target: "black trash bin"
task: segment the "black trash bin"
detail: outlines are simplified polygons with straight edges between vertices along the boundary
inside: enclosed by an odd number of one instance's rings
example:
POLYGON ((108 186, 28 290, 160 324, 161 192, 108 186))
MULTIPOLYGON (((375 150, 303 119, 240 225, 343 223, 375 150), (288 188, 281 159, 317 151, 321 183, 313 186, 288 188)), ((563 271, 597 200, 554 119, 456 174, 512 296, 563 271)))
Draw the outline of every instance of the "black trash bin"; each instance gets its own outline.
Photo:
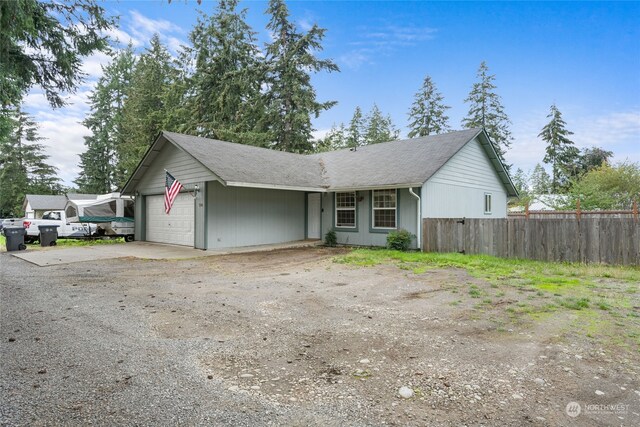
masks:
POLYGON ((24 238, 26 231, 24 227, 6 227, 3 229, 3 233, 6 239, 6 251, 12 251, 25 250, 26 246, 24 243, 24 238))
POLYGON ((39 225, 40 239, 40 244, 42 247, 55 246, 57 243, 57 238, 58 236, 57 229, 60 225, 39 225))

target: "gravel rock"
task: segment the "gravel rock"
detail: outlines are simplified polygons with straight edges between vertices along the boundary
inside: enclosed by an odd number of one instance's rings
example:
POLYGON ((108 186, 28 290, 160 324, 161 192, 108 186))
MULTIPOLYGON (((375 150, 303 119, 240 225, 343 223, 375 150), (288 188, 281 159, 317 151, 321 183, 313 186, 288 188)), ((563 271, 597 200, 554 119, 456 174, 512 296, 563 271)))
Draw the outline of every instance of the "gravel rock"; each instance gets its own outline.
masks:
POLYGON ((398 391, 398 394, 403 398, 408 399, 414 396, 414 391, 410 388, 406 386, 402 386, 398 391))

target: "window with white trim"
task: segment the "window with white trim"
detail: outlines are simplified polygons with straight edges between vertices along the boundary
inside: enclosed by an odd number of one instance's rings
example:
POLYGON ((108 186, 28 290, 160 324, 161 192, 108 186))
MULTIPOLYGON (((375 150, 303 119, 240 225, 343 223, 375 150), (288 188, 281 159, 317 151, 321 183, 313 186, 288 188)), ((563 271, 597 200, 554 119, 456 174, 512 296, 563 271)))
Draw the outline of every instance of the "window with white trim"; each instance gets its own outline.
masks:
POLYGON ((372 224, 373 228, 397 228, 397 193, 396 189, 387 189, 383 190, 372 190, 372 224))
POLYGON ((335 224, 336 228, 356 228, 356 192, 342 192, 340 193, 335 193, 335 224))
POLYGON ((491 214, 492 212, 492 194, 490 193, 485 193, 484 196, 484 213, 487 214, 491 214))

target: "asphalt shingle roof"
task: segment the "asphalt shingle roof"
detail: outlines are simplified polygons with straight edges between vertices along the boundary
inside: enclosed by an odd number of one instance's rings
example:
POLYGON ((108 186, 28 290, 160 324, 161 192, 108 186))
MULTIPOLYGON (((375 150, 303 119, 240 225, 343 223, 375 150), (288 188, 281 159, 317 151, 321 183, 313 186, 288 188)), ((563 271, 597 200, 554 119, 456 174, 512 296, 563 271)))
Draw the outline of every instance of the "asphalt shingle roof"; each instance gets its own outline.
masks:
POLYGON ((236 182, 269 185, 318 188, 323 186, 320 162, 308 156, 239 144, 163 131, 164 136, 178 145, 227 183, 236 182))
POLYGON ((359 147, 354 152, 347 149, 308 156, 317 159, 324 163, 327 185, 332 189, 347 189, 399 185, 420 185, 426 181, 436 172, 459 150, 468 142, 480 133, 480 129, 467 130, 438 135, 396 141, 359 147))
POLYGON ((26 195, 25 197, 33 210, 60 210, 64 209, 68 198, 64 195, 26 195))
MULTIPOLYGON (((422 185, 467 143, 483 133, 482 129, 470 129, 461 131, 359 147, 353 151, 346 149, 330 152, 307 155, 297 154, 170 132, 162 132, 162 137, 181 148, 209 169, 227 185, 263 186, 274 186, 314 190, 339 190, 422 185)), ((491 150, 488 139, 484 137, 481 141, 510 195, 516 193, 506 172, 491 150)), ((152 162, 153 156, 145 158, 123 190, 130 191, 135 182, 139 181, 145 162, 152 162)))

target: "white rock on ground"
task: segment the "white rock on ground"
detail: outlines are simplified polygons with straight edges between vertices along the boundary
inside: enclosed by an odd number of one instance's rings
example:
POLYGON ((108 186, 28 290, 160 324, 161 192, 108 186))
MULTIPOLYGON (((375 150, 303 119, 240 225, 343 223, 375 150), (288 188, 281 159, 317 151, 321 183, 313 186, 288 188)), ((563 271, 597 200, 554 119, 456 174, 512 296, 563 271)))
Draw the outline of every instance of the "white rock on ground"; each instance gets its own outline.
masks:
POLYGON ((403 398, 408 399, 414 396, 414 391, 410 388, 406 386, 403 386, 399 389, 398 394, 403 398))

